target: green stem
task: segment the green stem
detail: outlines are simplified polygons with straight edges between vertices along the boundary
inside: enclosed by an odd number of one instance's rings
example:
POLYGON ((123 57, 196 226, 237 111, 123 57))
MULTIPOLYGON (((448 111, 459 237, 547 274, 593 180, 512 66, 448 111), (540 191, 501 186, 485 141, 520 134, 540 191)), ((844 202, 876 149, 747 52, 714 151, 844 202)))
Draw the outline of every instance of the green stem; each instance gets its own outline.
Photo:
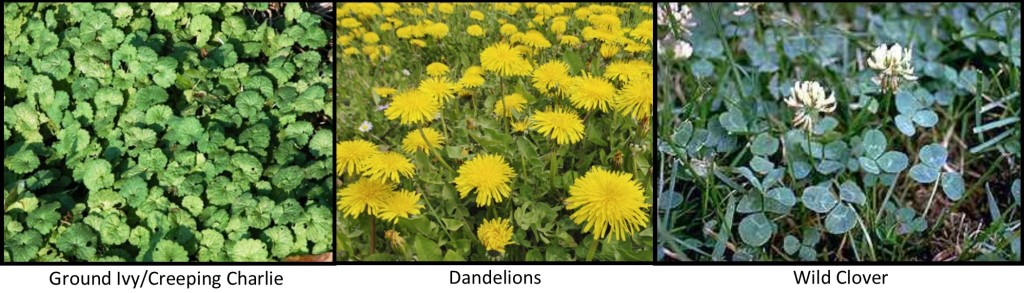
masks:
POLYGON ((373 255, 374 254, 375 246, 375 221, 376 217, 371 217, 370 224, 370 240, 369 255, 373 255))
POLYGON ((596 249, 599 244, 597 238, 595 237, 589 249, 586 260, 588 262, 592 261, 593 257, 595 254, 597 249, 596 249))
POLYGON ((854 212, 857 216, 857 220, 860 226, 865 238, 867 241, 869 248, 869 252, 871 256, 873 261, 877 261, 877 259, 871 238, 871 236, 866 228, 865 224, 860 216, 853 207, 849 207, 848 204, 849 209, 854 210, 854 212))
POLYGON ((939 185, 941 180, 942 175, 941 172, 937 178, 927 204, 923 214, 921 215, 926 218, 931 207, 939 185))

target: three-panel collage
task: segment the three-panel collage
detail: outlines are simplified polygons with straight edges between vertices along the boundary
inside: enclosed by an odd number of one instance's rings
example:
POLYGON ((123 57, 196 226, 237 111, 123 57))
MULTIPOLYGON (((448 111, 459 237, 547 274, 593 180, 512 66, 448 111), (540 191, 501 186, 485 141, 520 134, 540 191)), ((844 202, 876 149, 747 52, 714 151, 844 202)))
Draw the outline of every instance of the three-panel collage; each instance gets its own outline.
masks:
POLYGON ((4 264, 220 263, 341 264, 423 263, 599 263, 603 264, 832 263, 1020 262, 1020 3, 437 3, 248 2, 244 3, 4 3, 4 264))

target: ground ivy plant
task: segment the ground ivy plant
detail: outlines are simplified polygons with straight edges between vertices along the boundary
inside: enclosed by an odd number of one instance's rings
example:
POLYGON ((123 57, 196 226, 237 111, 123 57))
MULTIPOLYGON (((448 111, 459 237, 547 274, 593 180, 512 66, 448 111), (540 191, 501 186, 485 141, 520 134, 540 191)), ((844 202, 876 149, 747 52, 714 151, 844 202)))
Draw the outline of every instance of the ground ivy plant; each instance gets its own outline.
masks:
POLYGON ((330 124, 333 68, 323 65, 330 55, 321 17, 304 11, 296 4, 280 17, 264 19, 243 4, 114 3, 104 4, 78 3, 70 4, 4 4, 4 261, 107 261, 173 262, 272 261, 293 255, 329 252, 332 248, 331 162, 333 137, 330 124))

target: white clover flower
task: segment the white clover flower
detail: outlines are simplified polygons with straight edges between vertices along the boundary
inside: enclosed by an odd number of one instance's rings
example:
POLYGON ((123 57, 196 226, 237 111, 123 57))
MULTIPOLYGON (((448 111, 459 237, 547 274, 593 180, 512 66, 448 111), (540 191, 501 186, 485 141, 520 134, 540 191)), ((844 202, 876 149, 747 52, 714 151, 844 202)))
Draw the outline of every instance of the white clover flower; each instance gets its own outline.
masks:
POLYGON ((373 124, 368 121, 366 121, 364 120, 360 126, 358 128, 359 131, 364 133, 369 131, 373 129, 373 124))
POLYGON ((913 81, 918 78, 912 74, 914 70, 911 64, 912 53, 909 48, 905 49, 898 44, 892 46, 887 48, 886 44, 881 44, 871 52, 871 56, 868 60, 868 66, 873 69, 879 71, 879 75, 872 79, 876 84, 880 85, 885 92, 893 92, 897 89, 900 79, 909 81, 913 81))
POLYGON ((751 9, 755 9, 755 10, 760 6, 764 4, 765 3, 759 2, 739 2, 735 4, 740 8, 732 13, 736 16, 741 16, 747 14, 751 9))
POLYGON ((691 9, 686 5, 679 6, 675 3, 669 3, 667 11, 663 9, 659 5, 657 15, 657 21, 658 25, 669 25, 669 20, 675 20, 684 34, 689 34, 689 28, 696 26, 697 22, 693 19, 691 9))
POLYGON ((789 107, 796 109, 797 112, 793 120, 794 125, 798 127, 802 126, 809 130, 812 129, 818 113, 830 113, 834 111, 837 106, 833 90, 826 98, 825 90, 819 83, 812 81, 797 81, 792 89, 792 95, 784 100, 789 107))
POLYGON ((691 45, 687 42, 681 40, 676 42, 674 49, 675 57, 677 59, 688 59, 692 55, 693 49, 691 45))

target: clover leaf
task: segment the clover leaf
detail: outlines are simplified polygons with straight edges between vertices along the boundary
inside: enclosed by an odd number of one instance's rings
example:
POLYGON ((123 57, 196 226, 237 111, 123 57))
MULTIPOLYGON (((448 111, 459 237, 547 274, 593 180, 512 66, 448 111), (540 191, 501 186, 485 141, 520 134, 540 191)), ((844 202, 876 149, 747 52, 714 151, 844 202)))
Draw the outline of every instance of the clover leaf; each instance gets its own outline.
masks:
POLYGON ((934 101, 931 94, 925 90, 921 89, 912 93, 906 91, 901 91, 896 94, 896 104, 899 114, 894 119, 897 127, 904 135, 912 137, 916 132, 915 124, 925 128, 930 128, 936 125, 938 121, 938 117, 936 113, 929 108, 934 101))

